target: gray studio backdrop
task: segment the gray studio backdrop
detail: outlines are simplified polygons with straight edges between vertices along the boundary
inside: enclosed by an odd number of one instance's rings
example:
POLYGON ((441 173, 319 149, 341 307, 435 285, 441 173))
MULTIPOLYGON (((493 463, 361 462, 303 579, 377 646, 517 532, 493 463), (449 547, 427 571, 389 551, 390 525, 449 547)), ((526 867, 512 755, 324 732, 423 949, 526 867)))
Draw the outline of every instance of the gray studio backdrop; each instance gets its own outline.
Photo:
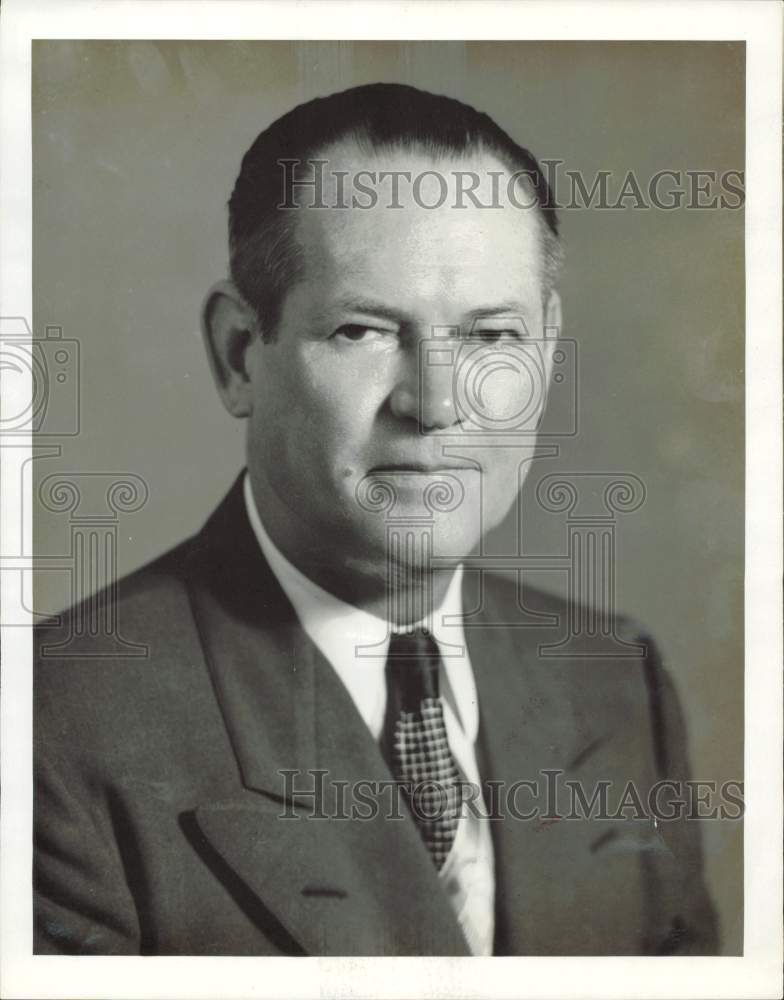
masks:
MULTIPOLYGON (((78 512, 59 494, 36 506, 35 549, 49 567, 36 575, 35 610, 51 613, 104 582, 99 559, 93 575, 74 580, 68 559, 74 521, 106 514, 120 572, 132 570, 199 528, 243 464, 243 426, 226 416, 212 387, 198 332, 199 303, 210 282, 227 274, 226 205, 244 151, 262 128, 299 101, 369 81, 400 81, 454 96, 489 112, 518 142, 590 179, 611 170, 615 189, 631 169, 645 182, 660 170, 742 170, 744 165, 744 47, 742 43, 228 42, 41 41, 33 43, 34 327, 51 364, 69 369, 49 393, 67 436, 47 424, 32 478, 35 489, 55 473, 80 473, 85 496, 78 512), (106 484, 113 474, 132 474, 145 484, 149 496, 106 505, 106 484)), ((560 456, 537 462, 524 491, 524 549, 531 554, 564 549, 564 520, 536 503, 534 483, 552 471, 632 472, 646 484, 645 503, 617 523, 618 606, 648 624, 674 670, 687 714, 695 778, 720 781, 743 777, 744 212, 730 208, 573 210, 562 212, 568 259, 562 286, 566 335, 579 343, 579 435, 561 441, 560 456)), ((720 913, 725 953, 742 950, 742 837, 740 823, 705 823, 708 876, 720 913)), ((512 521, 492 539, 492 551, 505 552, 515 541, 512 521)), ((555 572, 549 586, 563 591, 565 578, 555 572)))

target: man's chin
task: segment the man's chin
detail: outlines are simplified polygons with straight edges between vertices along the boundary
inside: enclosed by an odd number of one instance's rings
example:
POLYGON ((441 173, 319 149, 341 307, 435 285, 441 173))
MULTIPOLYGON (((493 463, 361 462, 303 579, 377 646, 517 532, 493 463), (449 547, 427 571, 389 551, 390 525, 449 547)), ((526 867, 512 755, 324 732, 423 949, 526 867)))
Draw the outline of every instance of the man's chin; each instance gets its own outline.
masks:
POLYGON ((364 516, 361 525, 354 526, 353 542, 346 547, 353 550, 361 559, 379 564, 390 564, 414 569, 441 568, 458 563, 476 549, 480 536, 474 524, 465 524, 462 518, 455 515, 438 515, 429 520, 406 516, 402 511, 399 518, 383 520, 364 516))

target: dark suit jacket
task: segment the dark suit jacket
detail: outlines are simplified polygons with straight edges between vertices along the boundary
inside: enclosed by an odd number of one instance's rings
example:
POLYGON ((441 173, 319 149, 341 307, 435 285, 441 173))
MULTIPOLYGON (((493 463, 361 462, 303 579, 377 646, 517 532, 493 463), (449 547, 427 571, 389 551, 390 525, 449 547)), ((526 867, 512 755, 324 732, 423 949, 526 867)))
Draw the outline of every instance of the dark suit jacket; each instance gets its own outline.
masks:
MULTIPOLYGON (((35 720, 35 948, 38 953, 112 954, 345 955, 461 955, 468 949, 412 819, 282 819, 283 769, 326 769, 330 780, 390 779, 383 757, 337 676, 304 633, 261 553, 246 517, 239 481, 197 536, 120 583, 116 621, 124 639, 148 646, 146 657, 109 657, 81 627, 79 608, 36 635, 35 720), (50 648, 70 635, 67 658, 50 648)), ((554 641, 553 623, 566 620, 560 599, 526 590, 527 628, 498 627, 522 618, 516 586, 495 577, 485 583, 483 607, 466 634, 480 702, 480 766, 485 780, 509 784, 555 768, 590 791, 600 780, 647 789, 658 777, 683 778, 687 773, 683 725, 673 689, 647 639, 647 655, 617 660, 543 659, 537 647, 554 641)), ((716 953, 715 917, 703 885, 698 831, 694 823, 541 818, 527 821, 507 816, 492 822, 497 886, 496 954, 554 955, 716 953)), ((532 804, 524 795, 515 801, 522 811, 532 804)))

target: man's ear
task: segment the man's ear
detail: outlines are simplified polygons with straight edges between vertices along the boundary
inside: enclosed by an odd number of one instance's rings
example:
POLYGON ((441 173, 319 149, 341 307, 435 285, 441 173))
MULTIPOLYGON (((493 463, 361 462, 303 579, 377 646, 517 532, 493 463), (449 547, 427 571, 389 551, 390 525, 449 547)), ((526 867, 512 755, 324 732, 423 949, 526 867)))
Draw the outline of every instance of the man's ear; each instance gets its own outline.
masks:
POLYGON ((245 301, 231 281, 225 280, 214 284, 205 298, 201 314, 201 327, 212 373, 222 400, 229 413, 238 418, 246 417, 251 413, 253 397, 251 380, 250 351, 258 335, 255 313, 245 301))
POLYGON ((559 293, 553 289, 550 293, 544 312, 544 320, 545 334, 554 339, 560 336, 560 332, 562 327, 562 305, 559 293))
POLYGON ((562 309, 560 296, 557 291, 551 290, 543 312, 542 349, 546 371, 546 383, 548 387, 552 373, 553 357, 562 325, 562 309))
POLYGON ((557 291, 551 290, 543 314, 543 323, 541 347, 545 369, 544 392, 536 424, 538 429, 542 421, 546 408, 553 368, 555 350, 562 326, 562 308, 560 296, 557 291))

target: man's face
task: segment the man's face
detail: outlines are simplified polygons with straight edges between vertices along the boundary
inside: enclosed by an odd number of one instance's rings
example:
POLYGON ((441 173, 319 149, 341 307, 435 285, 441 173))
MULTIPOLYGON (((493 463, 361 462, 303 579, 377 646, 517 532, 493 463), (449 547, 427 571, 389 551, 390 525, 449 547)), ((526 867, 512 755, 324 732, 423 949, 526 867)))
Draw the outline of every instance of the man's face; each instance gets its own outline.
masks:
MULTIPOLYGON (((311 551, 320 547, 360 559, 383 558, 388 521, 433 516, 434 555, 465 556, 476 546, 481 535, 501 521, 519 493, 523 460, 531 454, 532 434, 526 447, 498 429, 535 428, 543 406, 551 349, 541 345, 543 318, 539 225, 534 211, 505 208, 455 207, 453 171, 473 170, 484 179, 477 193, 485 205, 491 198, 488 171, 505 169, 488 157, 438 161, 410 151, 369 155, 343 143, 325 153, 329 171, 437 170, 448 179, 450 195, 440 209, 424 209, 414 198, 411 185, 400 184, 398 208, 391 208, 388 187, 379 187, 379 203, 374 209, 313 209, 306 194, 297 213, 297 237, 304 250, 304 273, 283 300, 276 340, 252 347, 252 407, 249 430, 249 467, 263 518, 287 521, 285 534, 301 537, 311 551)), ((434 204, 440 190, 434 183, 418 190, 419 203, 434 204)), ((338 196, 328 183, 324 199, 332 206, 338 196)))

